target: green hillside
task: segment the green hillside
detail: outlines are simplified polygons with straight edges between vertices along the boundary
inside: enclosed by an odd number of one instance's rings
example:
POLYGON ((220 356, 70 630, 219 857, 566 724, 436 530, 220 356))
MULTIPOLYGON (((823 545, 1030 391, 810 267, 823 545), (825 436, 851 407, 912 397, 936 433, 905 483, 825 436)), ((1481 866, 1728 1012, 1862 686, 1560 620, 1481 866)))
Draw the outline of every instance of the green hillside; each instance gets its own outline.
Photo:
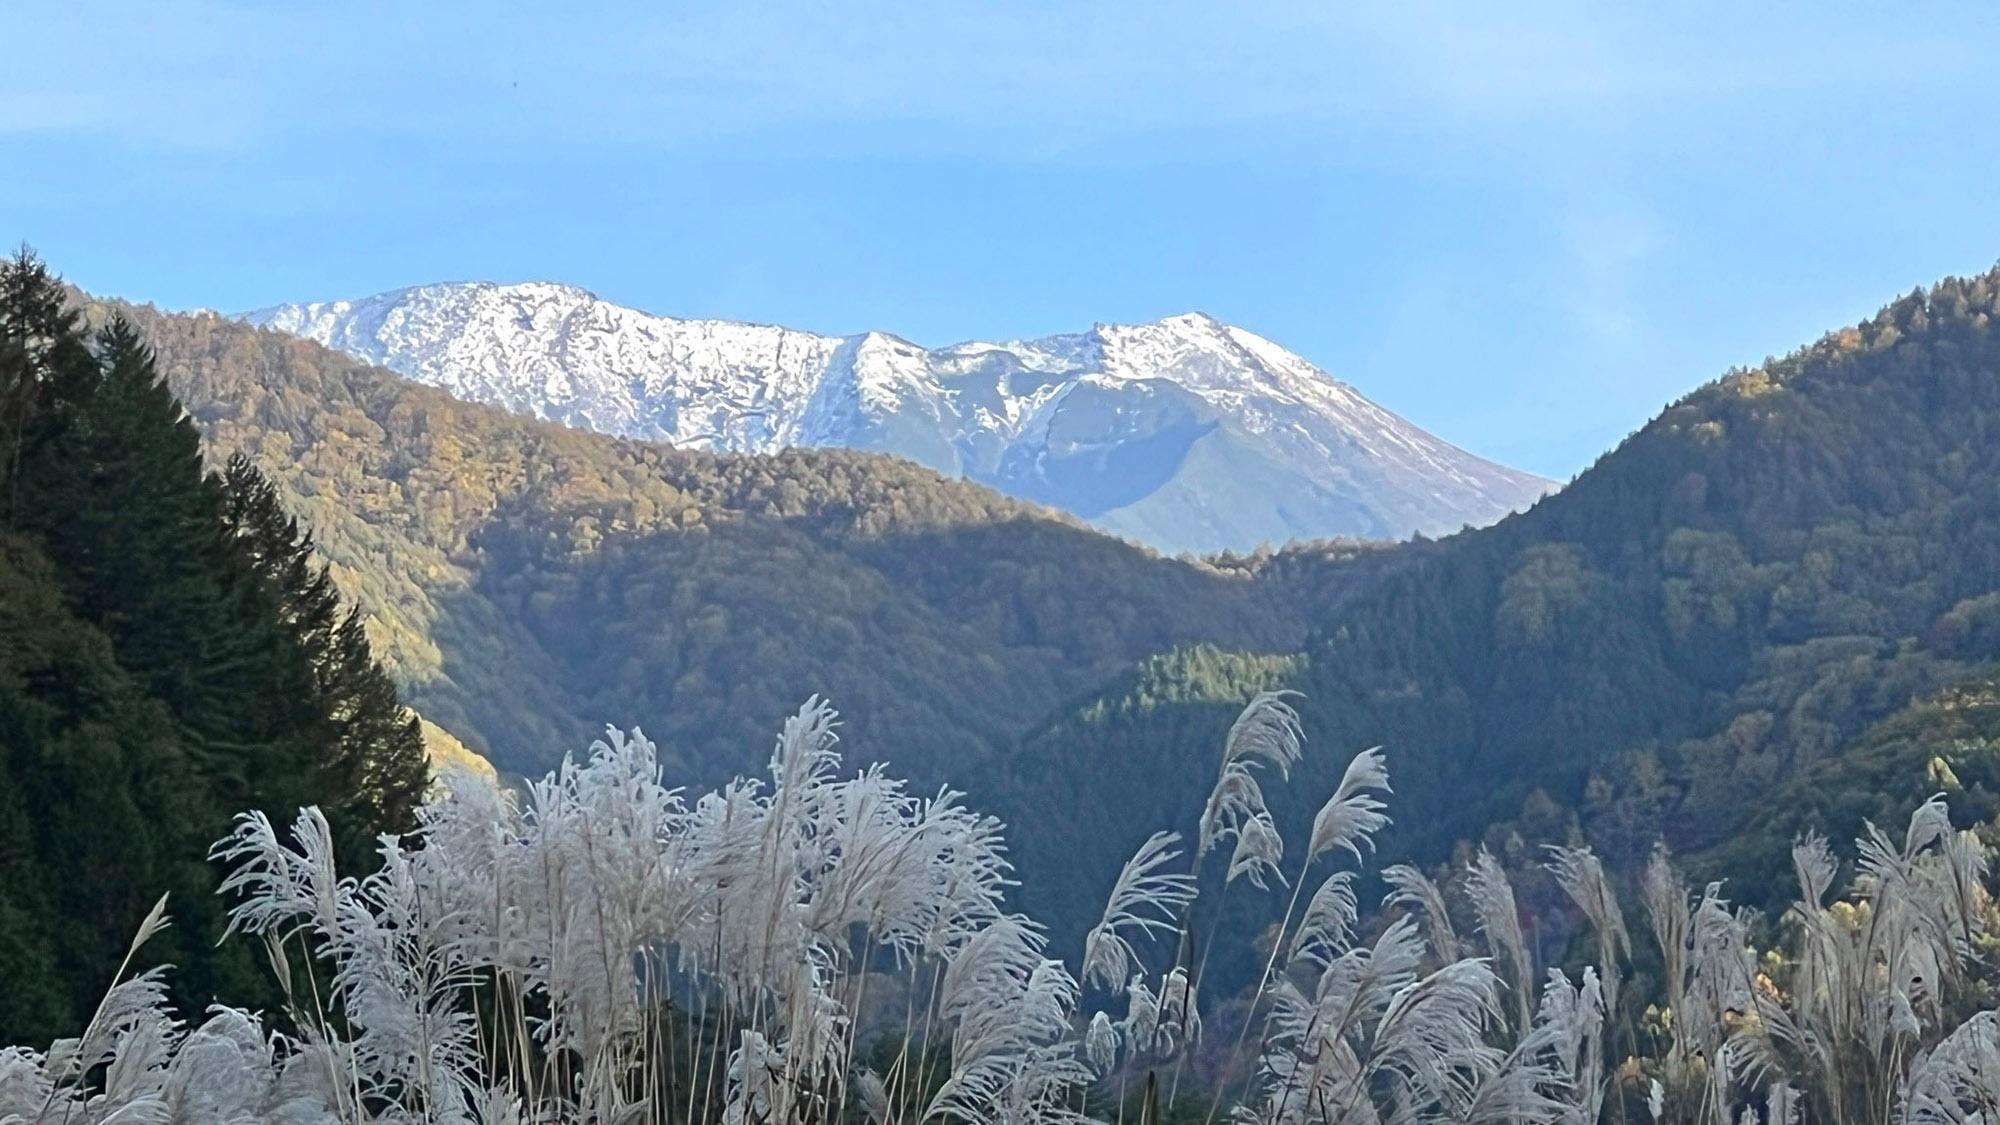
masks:
POLYGON ((642 722, 689 778, 716 780, 762 768, 770 732, 797 702, 817 692, 838 702, 854 740, 930 785, 956 779, 1149 654, 1195 642, 1259 651, 1295 649, 1305 637, 1303 605, 1375 566, 1376 552, 1316 551, 1221 567, 1167 559, 1084 529, 1071 519, 885 456, 834 450, 796 451, 772 457, 716 456, 579 432, 455 400, 312 344, 222 318, 117 306, 141 326, 175 387, 216 452, 248 454, 310 521, 342 587, 375 617, 378 638, 416 708, 509 771, 541 771, 610 722, 642 722))
MULTIPOLYGON (((1317 612, 1312 636, 1289 667, 1256 685, 1298 688, 1312 748, 1282 798, 1296 831, 1357 750, 1384 743, 1398 787, 1388 853, 1435 863, 1468 838, 1527 860, 1536 844, 1580 835, 1628 870, 1660 837, 1683 853, 1754 840, 1781 856, 1791 834, 1762 831, 1799 778, 1877 784, 1873 773, 1826 773, 1870 724, 2000 657, 2000 290, 2000 274, 1947 281, 1783 359, 1731 373, 1675 404, 1556 496, 1496 526, 1398 552, 1399 564, 1317 612)), ((1192 668, 1186 682, 1111 695, 1050 726, 982 783, 1005 795, 999 811, 1034 824, 1019 836, 1040 908, 1097 894, 1132 848, 1162 823, 1188 823, 1214 776, 1216 748, 1236 702, 1251 685, 1192 668)), ((1755 898, 1776 888, 1735 886, 1755 898)))
POLYGON ((251 455, 315 525, 341 585, 377 616, 379 635, 418 708, 509 770, 541 769, 607 721, 644 722, 686 780, 709 780, 759 766, 770 730, 791 702, 821 692, 841 705, 857 745, 928 783, 965 785, 1009 819, 1037 909, 1056 915, 1097 898, 1123 858, 1159 824, 1188 820, 1213 776, 1215 743, 1241 698, 1260 687, 1298 688, 1314 754, 1277 803, 1300 824, 1356 749, 1386 744, 1398 782, 1397 825, 1384 844, 1396 857, 1439 861, 1461 841, 1483 839, 1519 858, 1551 839, 1584 838, 1628 868, 1662 837, 1679 852, 1702 853, 1760 823, 1775 792, 1843 754, 1872 724, 2000 657, 2000 349, 1991 332, 1996 277, 1948 281, 1783 359, 1731 373, 1674 405, 1556 496, 1493 528, 1386 550, 1322 548, 1199 563, 1161 558, 1078 528, 1072 521, 889 458, 834 450, 726 458, 584 434, 458 402, 317 347, 220 318, 133 312, 213 446, 251 455))

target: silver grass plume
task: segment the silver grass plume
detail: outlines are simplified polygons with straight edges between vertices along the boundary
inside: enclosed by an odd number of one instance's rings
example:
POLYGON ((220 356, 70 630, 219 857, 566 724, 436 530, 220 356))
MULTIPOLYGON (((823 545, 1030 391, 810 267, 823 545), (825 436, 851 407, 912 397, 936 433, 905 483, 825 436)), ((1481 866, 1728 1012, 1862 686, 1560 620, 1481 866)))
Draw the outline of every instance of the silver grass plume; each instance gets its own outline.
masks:
POLYGON ((1382 877, 1392 890, 1384 899, 1384 905, 1400 907, 1413 913, 1420 921, 1426 938, 1439 961, 1448 962, 1460 959, 1462 947, 1452 921, 1443 893, 1436 883, 1414 867, 1396 864, 1383 870, 1382 877))
POLYGON ((893 1113, 886 1084, 880 1074, 871 1069, 864 1069, 855 1077, 854 1086, 857 1098, 868 1120, 876 1125, 889 1125, 893 1113))
POLYGON ((1107 1012, 1100 1010, 1093 1015, 1087 1029, 1084 1040, 1084 1056, 1100 1077, 1107 1075, 1116 1067, 1121 1043, 1120 1031, 1107 1012))
POLYGON ((1160 1032, 1161 1012, 1159 999, 1148 986, 1143 974, 1134 974, 1127 986, 1126 1014, 1116 1027, 1134 1061, 1146 1061, 1153 1058, 1160 1032))
POLYGON ((1266 877, 1276 879, 1282 886, 1285 882, 1279 868, 1284 852, 1283 840, 1270 814, 1261 809, 1236 825, 1237 842, 1230 858, 1226 878, 1232 880, 1243 875, 1260 890, 1268 889, 1266 877))
POLYGON ((1309 900, 1287 954, 1291 960, 1311 959, 1322 965, 1351 944, 1354 927, 1358 919, 1358 905, 1354 888, 1355 872, 1339 871, 1329 876, 1309 900))
MULTIPOLYGON (((0 1120, 13 1125, 194 1125, 209 1122, 283 1122, 287 1125, 335 1125, 344 1118, 344 1099, 312 1061, 310 1045, 266 1033, 255 1015, 218 1005, 201 1025, 190 1032, 170 1013, 161 969, 114 981, 82 1038, 57 1042, 45 1056, 16 1047, 0 1048, 0 1120)), ((167 925, 163 898, 141 923, 124 962, 167 925)))
POLYGON ((1307 864, 1336 848, 1346 850, 1359 862, 1363 862, 1362 845, 1372 846, 1372 835, 1390 823, 1390 818, 1383 811, 1387 806, 1374 794, 1391 792, 1382 748, 1377 747, 1363 752, 1350 761, 1336 790, 1315 817, 1307 850, 1307 864))
POLYGON ((1302 759, 1303 729, 1295 711, 1284 699, 1298 693, 1285 691, 1265 691, 1257 694, 1238 715, 1227 735, 1225 745, 1225 761, 1262 760, 1278 770, 1281 776, 1288 778, 1290 769, 1302 759))
POLYGON ((1685 1007, 1689 937, 1692 922, 1686 887, 1662 845, 1653 850, 1640 881, 1641 898, 1655 941, 1663 960, 1663 975, 1668 1009, 1677 1013, 1685 1007))
POLYGON ((1234 721, 1226 738, 1220 771, 1201 817, 1197 855, 1204 856, 1228 838, 1236 839, 1226 879, 1231 882, 1241 874, 1261 889, 1267 887, 1266 876, 1275 876, 1283 855, 1283 842, 1270 815, 1253 767, 1260 764, 1275 768, 1284 779, 1302 756, 1303 732, 1297 714, 1285 700, 1288 692, 1262 692, 1253 698, 1234 721))
POLYGON ((1202 1033, 1202 1023, 1193 986, 1186 968, 1176 965, 1163 976, 1159 997, 1158 1034, 1155 1046, 1161 1055, 1172 1056, 1198 1043, 1202 1033))
MULTIPOLYGON (((1822 1114, 1855 1119, 1880 1111, 1890 1090, 1902 1085, 1912 1106, 1924 1100, 1917 1086, 1935 1081, 1940 1061, 1956 1058, 1939 1040, 1950 1016, 1945 997, 1961 989, 1972 958, 1986 870, 1986 850, 1970 835, 1952 831, 1942 799, 1934 798, 1915 810, 1899 845, 1872 823, 1856 843, 1859 858, 1851 903, 1828 903, 1838 866, 1824 838, 1812 833, 1794 844, 1793 862, 1802 897, 1785 916, 1798 935, 1787 1003, 1762 991, 1756 993, 1758 1034, 1747 1039, 1757 1065, 1795 1077, 1822 1114)), ((1977 1043, 1977 1030, 1962 1042, 1977 1043)))
POLYGON ((1131 939, 1174 930, 1178 916, 1196 896, 1195 877, 1182 873, 1166 873, 1161 870, 1182 855, 1175 847, 1181 839, 1177 833, 1154 832, 1121 870, 1106 903, 1100 922, 1087 933, 1083 961, 1083 981, 1114 989, 1125 983, 1136 955, 1131 939))
POLYGON ((1901 1090, 1899 1120, 1905 1125, 1990 1125, 2000 1101, 2000 1014, 1990 1010, 1974 1014, 1934 1047, 1918 1055, 1901 1090))
POLYGON ((1586 968, 1579 983, 1572 987, 1566 975, 1558 969, 1549 970, 1533 1030, 1521 1040, 1514 1053, 1524 1070, 1541 1062, 1546 1068, 1530 1075, 1547 1096, 1566 1105, 1573 1120, 1592 1123, 1600 1119, 1609 1082, 1604 1073, 1604 1029, 1607 1010, 1604 992, 1595 968, 1586 968))
POLYGON ((1272 987, 1255 1099, 1234 1109, 1231 1120, 1249 1125, 1298 1125, 1329 1120, 1345 1122, 1472 1120, 1483 1089, 1498 1103, 1516 1104, 1491 1085, 1506 1056, 1485 1042, 1485 1030, 1497 1020, 1499 980, 1481 960, 1454 961, 1426 975, 1421 972, 1424 940, 1408 917, 1394 921, 1371 947, 1346 948, 1327 962, 1307 991, 1285 975, 1272 987))
POLYGON ((1617 1012, 1621 960, 1630 954, 1630 937, 1621 907, 1601 861, 1588 847, 1550 846, 1548 868, 1559 885, 1588 921, 1595 939, 1598 959, 1596 969, 1601 985, 1603 1006, 1610 1014, 1617 1012))
POLYGON ((1519 910, 1511 883, 1499 861, 1482 846, 1465 883, 1465 894, 1473 909, 1480 933, 1486 940, 1490 954, 1509 969, 1509 984, 1515 995, 1517 1017, 1516 1028, 1524 1033, 1530 1026, 1536 1000, 1531 955, 1520 925, 1519 910))

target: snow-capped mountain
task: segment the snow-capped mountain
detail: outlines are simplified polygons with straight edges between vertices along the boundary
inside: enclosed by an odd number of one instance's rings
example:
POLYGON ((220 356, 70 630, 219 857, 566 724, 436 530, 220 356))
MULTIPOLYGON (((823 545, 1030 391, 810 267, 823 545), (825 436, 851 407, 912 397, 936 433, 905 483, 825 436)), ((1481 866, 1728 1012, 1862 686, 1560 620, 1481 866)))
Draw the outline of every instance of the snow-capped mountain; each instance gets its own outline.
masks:
POLYGON ((551 283, 426 285, 357 300, 284 305, 249 314, 248 320, 312 339, 464 398, 584 428, 716 451, 762 453, 793 445, 850 447, 894 453, 1025 498, 1066 508, 1105 529, 1172 551, 1250 548, 1259 542, 1336 535, 1399 537, 1488 523, 1552 490, 1552 482, 1487 461, 1426 433, 1267 339, 1196 313, 1027 341, 967 342, 931 350, 880 332, 837 338, 772 326, 657 316, 608 303, 579 288, 551 283))

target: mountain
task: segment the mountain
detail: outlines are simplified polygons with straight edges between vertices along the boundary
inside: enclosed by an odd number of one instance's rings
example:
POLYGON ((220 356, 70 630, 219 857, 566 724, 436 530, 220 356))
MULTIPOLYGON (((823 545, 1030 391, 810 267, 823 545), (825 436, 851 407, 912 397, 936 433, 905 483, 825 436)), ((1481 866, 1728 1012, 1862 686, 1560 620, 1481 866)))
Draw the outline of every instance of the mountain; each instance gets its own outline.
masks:
POLYGON ((878 453, 798 448, 760 456, 693 451, 577 430, 459 399, 297 337, 226 318, 96 302, 97 319, 120 311, 140 326, 215 457, 241 452, 258 463, 311 526, 341 588, 373 617, 375 637, 415 709, 508 772, 542 772, 612 723, 641 723, 664 747, 678 781, 716 781, 762 769, 772 729, 808 695, 823 694, 841 706, 856 760, 887 760, 926 785, 956 780, 1153 653, 1193 644, 1279 652, 1302 644, 1304 610, 1390 561, 1395 550, 1329 545, 1223 566, 1164 557, 1085 528, 1072 517, 878 453))
POLYGON ((1797 830, 1853 835, 1864 813, 1888 825, 1930 793, 1946 789, 1961 827, 1990 817, 1999 739, 1968 739, 1961 718, 2000 656, 2000 271, 1940 283, 1782 359, 1730 373, 1677 402, 1556 495, 1494 527, 1397 549, 1395 565, 1313 607, 1307 643, 1283 660, 1193 652, 1148 660, 967 782, 1004 817, 1040 826, 1018 837, 1028 908, 1066 919, 1064 904, 1092 901, 1150 832, 1191 825, 1214 778, 1223 732, 1250 690, 1296 689, 1311 747, 1272 800, 1287 838, 1295 844, 1357 750, 1383 744, 1396 792, 1384 857, 1436 865, 1470 842, 1529 869, 1545 844, 1584 841, 1628 873, 1662 840, 1701 871, 1728 872, 1733 901, 1770 904, 1790 891, 1788 846, 1797 830))
MULTIPOLYGON (((222 318, 135 312, 212 446, 255 456, 311 519, 344 587, 374 613, 414 706, 510 771, 544 767, 605 721, 641 722, 670 749, 676 783, 756 769, 784 711, 815 691, 842 706, 855 761, 887 760, 925 785, 949 781, 1010 822, 1028 906, 1067 939, 1133 850, 1159 827, 1188 824, 1215 775, 1218 741, 1249 692, 1298 689, 1310 753, 1272 803, 1294 842, 1354 751, 1385 744, 1397 793, 1384 857, 1436 864, 1469 842, 1526 866, 1543 843, 1583 839, 1628 871, 1661 838, 1695 866, 1739 838, 1781 851, 1771 803, 1816 824, 1812 803, 1781 797, 1816 778, 1866 778, 1887 808, 1930 784, 1923 749, 1872 750, 1870 730, 2000 663, 2000 291, 2000 273, 1943 282, 1783 359, 1730 373, 1677 402, 1555 496, 1485 529, 1372 550, 1331 545, 1235 562, 1168 560, 1088 530, 1069 517, 894 458, 834 448, 719 455, 585 432, 462 401, 301 339, 222 318)), ((1731 883, 1740 900, 1768 901, 1778 884, 1731 883)), ((1830 802, 1824 823, 1836 829, 1861 802, 1830 802)), ((1972 789, 1987 770, 1941 755, 1972 789)), ((1953 798, 1962 819, 1981 807, 1970 792, 1953 798)))
POLYGON ((761 454, 798 446, 831 446, 894 453, 944 473, 1078 514, 1100 528, 1170 551, 1212 552, 1298 538, 1399 538, 1491 523, 1553 489, 1551 482, 1485 461, 1426 433, 1269 340, 1195 312, 1141 325, 1098 325, 1087 333, 926 349, 882 332, 835 338, 778 327, 648 315, 564 285, 466 283, 410 288, 359 300, 284 305, 250 314, 250 321, 318 341, 469 400, 609 434, 670 442, 678 448, 761 454))

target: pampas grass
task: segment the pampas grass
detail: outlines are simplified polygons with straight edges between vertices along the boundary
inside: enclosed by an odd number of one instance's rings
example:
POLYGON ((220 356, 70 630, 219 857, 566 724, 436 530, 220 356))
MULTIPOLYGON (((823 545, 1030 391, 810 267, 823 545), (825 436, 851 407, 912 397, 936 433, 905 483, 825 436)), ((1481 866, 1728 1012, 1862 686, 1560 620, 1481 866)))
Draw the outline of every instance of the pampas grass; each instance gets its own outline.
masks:
POLYGON ((639 731, 615 731, 517 796, 467 778, 440 789, 411 838, 381 840, 379 868, 362 878, 338 871, 326 819, 308 808, 286 827, 246 814, 213 854, 228 870, 231 940, 260 942, 288 1002, 269 1017, 218 1007, 190 1026, 169 1009, 162 969, 127 975, 142 945, 168 923, 164 902, 143 920, 95 1015, 75 1040, 0 1049, 0 1125, 279 1123, 286 1125, 811 1125, 839 1122, 1041 1125, 1226 1117, 1241 1125, 1665 1122, 2000 1123, 2000 1021, 1977 1007, 1983 958, 1994 943, 1986 849, 1931 800, 1899 835, 1869 825, 1843 892, 1833 848, 1809 835, 1793 851, 1801 898, 1781 919, 1779 950, 1755 949, 1756 917, 1729 904, 1720 883, 1691 891, 1664 850, 1640 874, 1636 901, 1660 963, 1655 994, 1633 997, 1633 935, 1611 876, 1587 848, 1550 849, 1547 870, 1575 907, 1596 962, 1571 975, 1534 960, 1507 867, 1486 852, 1446 879, 1391 866, 1382 911, 1363 911, 1356 892, 1387 814, 1391 758, 1371 749, 1352 758, 1284 879, 1285 842, 1262 797, 1263 776, 1286 777, 1305 752, 1297 716, 1279 695, 1262 695, 1232 727, 1192 850, 1166 831, 1145 840, 1118 876, 1074 963, 1052 955, 1040 925, 1006 908, 1011 877, 998 822, 966 809, 953 791, 918 797, 874 767, 843 777, 834 712, 814 699, 785 722, 764 777, 695 796, 664 786, 655 746, 639 731), (1253 994, 1211 1005, 1199 988, 1214 936, 1189 966, 1187 930, 1203 858, 1230 844, 1224 882, 1293 884, 1269 951, 1222 949, 1265 965, 1253 994), (1179 1096, 1184 1067, 1201 1051, 1224 1088, 1179 1096), (1620 1016, 1650 1002, 1658 1040, 1642 1054, 1620 1016), (1225 1012, 1228 1036, 1205 1034, 1225 1012))

